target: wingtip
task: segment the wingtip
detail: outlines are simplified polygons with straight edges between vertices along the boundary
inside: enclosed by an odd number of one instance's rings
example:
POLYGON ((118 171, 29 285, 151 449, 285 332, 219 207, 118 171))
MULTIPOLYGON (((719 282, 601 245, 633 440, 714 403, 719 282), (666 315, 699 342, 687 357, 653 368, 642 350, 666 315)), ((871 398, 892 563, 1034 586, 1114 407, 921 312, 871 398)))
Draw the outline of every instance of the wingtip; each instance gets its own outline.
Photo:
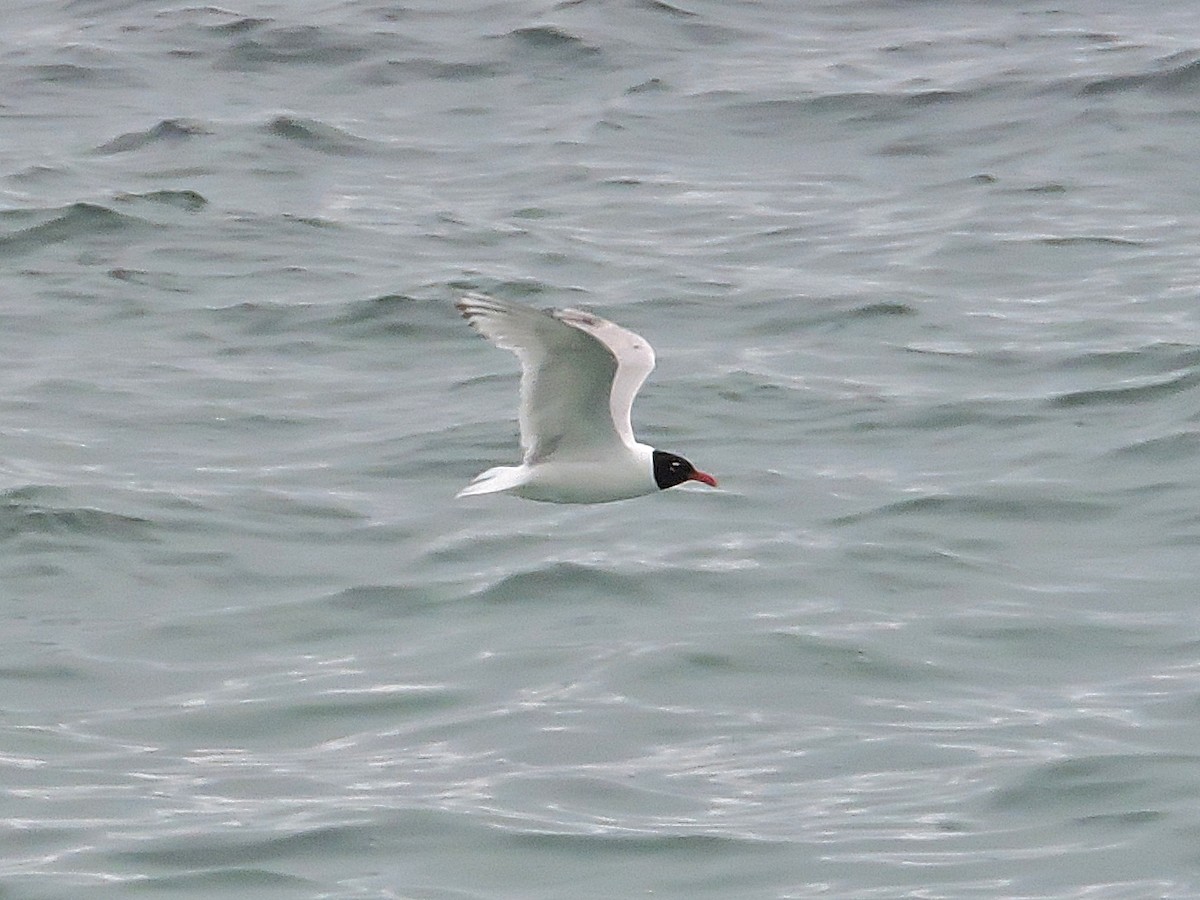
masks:
POLYGON ((457 310, 464 315, 478 302, 483 300, 490 299, 481 294, 471 292, 463 295, 454 301, 454 305, 457 310))
POLYGON ((463 318, 473 325, 476 318, 496 310, 497 306, 493 298, 478 292, 469 292, 455 301, 454 306, 463 318))
POLYGON ((468 292, 455 301, 455 307, 471 325, 478 327, 478 320, 493 318, 520 318, 529 316, 536 317, 544 315, 555 319, 557 311, 552 309, 541 309, 514 301, 498 298, 479 292, 468 292))

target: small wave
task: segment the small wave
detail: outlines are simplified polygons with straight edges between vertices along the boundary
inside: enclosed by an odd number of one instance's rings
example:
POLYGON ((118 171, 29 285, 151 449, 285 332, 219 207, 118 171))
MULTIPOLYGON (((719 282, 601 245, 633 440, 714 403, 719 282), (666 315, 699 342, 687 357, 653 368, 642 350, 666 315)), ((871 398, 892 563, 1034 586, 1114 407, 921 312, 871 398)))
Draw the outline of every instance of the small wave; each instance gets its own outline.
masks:
MULTIPOLYGON (((280 515, 287 517, 299 526, 306 519, 310 524, 360 522, 366 519, 361 512, 348 503, 340 502, 335 497, 320 493, 313 497, 307 497, 301 494, 278 491, 256 490, 244 492, 239 504, 241 508, 252 513, 271 516, 280 515)), ((309 421, 294 416, 278 415, 251 414, 243 417, 242 421, 257 433, 269 428, 291 429, 310 425, 309 421)))
MULTIPOLYGON (((338 329, 345 329, 354 336, 363 338, 380 337, 392 338, 396 336, 429 338, 436 337, 461 337, 462 323, 450 304, 436 297, 419 296, 403 293, 387 293, 364 299, 354 300, 334 306, 323 306, 319 308, 329 316, 322 321, 322 325, 338 329)), ((472 287, 456 288, 455 291, 477 289, 472 287)), ((426 285, 423 290, 432 289, 426 285)))
POLYGON ((119 68, 84 65, 69 63, 53 63, 27 66, 22 69, 30 81, 83 87, 136 86, 141 83, 127 72, 119 68))
MULTIPOLYGON (((83 202, 78 202, 57 211, 49 220, 0 236, 0 255, 13 255, 51 244, 85 238, 102 233, 108 234, 131 230, 146 224, 144 220, 119 213, 98 204, 83 202)), ((24 217, 31 215, 31 211, 10 211, 4 218, 24 217)))
MULTIPOLYGON (((812 633, 801 628, 781 627, 772 631, 772 645, 755 647, 753 654, 741 647, 740 662, 730 661, 731 670, 776 672, 782 676, 790 669, 794 670, 797 659, 803 659, 804 666, 817 667, 827 672, 835 672, 842 676, 896 684, 943 680, 947 674, 940 667, 923 660, 909 660, 887 653, 869 641, 859 643, 812 633)), ((692 665, 709 666, 713 663, 688 659, 692 665)))
POLYGON ((474 598, 491 603, 502 603, 557 600, 564 595, 581 594, 585 596, 640 602, 646 600, 648 592, 641 577, 621 574, 572 562, 555 562, 533 569, 504 576, 474 593, 474 598))
POLYGON ((1018 189, 1020 192, 1034 194, 1065 194, 1069 192, 1068 186, 1058 182, 1044 182, 1018 189))
POLYGON ((274 20, 267 17, 239 16, 238 18, 222 23, 204 26, 210 32, 221 34, 244 34, 270 25, 274 20))
POLYGON ((324 324, 336 329, 344 329, 353 336, 363 338, 428 337, 438 332, 452 334, 458 331, 460 322, 451 315, 451 310, 438 303, 404 294, 393 293, 339 305, 324 324))
POLYGON ((1084 235, 1080 236, 1056 236, 1040 237, 1035 239, 1035 243, 1056 247, 1069 246, 1088 246, 1086 245, 1136 247, 1143 246, 1146 242, 1131 239, 1102 235, 1084 235))
MULTIPOLYGON (((317 315, 312 304, 300 303, 276 303, 264 301, 244 301, 232 305, 206 309, 199 314, 208 324, 214 323, 223 328, 229 328, 244 336, 256 338, 285 336, 301 334, 311 335, 317 315)), ((221 352, 225 354, 241 354, 245 346, 229 344, 221 352)))
POLYGON ((335 320, 335 324, 353 325, 390 319, 394 313, 420 301, 406 294, 384 294, 366 300, 354 301, 335 320))
POLYGON ((32 164, 5 177, 19 183, 38 183, 53 180, 68 174, 69 170, 65 167, 45 164, 32 164))
POLYGON ((493 77, 501 72, 499 67, 486 63, 451 62, 428 58, 415 58, 366 64, 356 70, 352 77, 356 83, 371 86, 388 86, 407 83, 414 80, 427 79, 457 82, 493 77))
POLYGON ((882 317, 909 316, 915 315, 916 311, 910 304, 894 301, 881 301, 862 305, 846 311, 845 315, 852 319, 870 319, 882 317))
MULTIPOLYGON (((319 893, 318 883, 306 878, 276 872, 266 869, 241 866, 223 866, 171 875, 140 875, 135 879, 130 879, 129 889, 137 893, 162 891, 171 893, 184 892, 203 895, 249 892, 277 888, 303 894, 319 893)), ((113 882, 120 883, 120 878, 112 878, 113 882)))
POLYGON ((1108 77, 1089 82, 1081 89, 1084 95, 1105 94, 1139 90, 1192 94, 1200 85, 1200 60, 1195 59, 1195 53, 1172 55, 1158 62, 1161 67, 1156 71, 1108 77))
POLYGON ((341 330, 356 338, 428 335, 439 328, 449 332, 457 329, 457 319, 452 317, 449 310, 404 294, 385 294, 373 298, 336 304, 319 304, 290 302, 246 301, 227 306, 210 308, 202 313, 204 317, 238 329, 241 333, 254 336, 299 334, 328 335, 341 330))
POLYGON ((902 420, 903 427, 938 431, 975 425, 982 425, 998 428, 1009 428, 1039 422, 1040 417, 1023 411, 1025 406, 1023 401, 1007 403, 990 399, 984 400, 967 400, 924 407, 910 414, 902 420))
POLYGON ((81 669, 60 664, 38 662, 25 664, 16 664, 0 667, 0 680, 9 681, 85 681, 88 677, 87 673, 81 669))
POLYGON ((694 19, 699 17, 699 14, 667 3, 662 0, 637 0, 636 5, 640 8, 648 10, 652 12, 663 13, 671 17, 683 19, 694 19))
POLYGON ((95 152, 103 154, 115 154, 133 151, 159 143, 180 141, 213 133, 207 127, 197 121, 185 119, 165 119, 148 129, 123 134, 99 146, 95 152))
POLYGON ((260 32, 256 30, 256 37, 243 38, 227 49, 220 60, 220 68, 238 71, 258 71, 271 66, 284 65, 299 65, 321 67, 343 65, 359 61, 371 53, 373 48, 366 43, 367 39, 360 36, 343 36, 334 31, 313 26, 302 26, 269 29, 260 32))
POLYGON ((367 140, 335 127, 313 119, 284 115, 274 117, 263 129, 272 136, 283 138, 312 150, 336 156, 349 156, 362 154, 368 152, 369 144, 367 140))
POLYGON ((878 149, 877 154, 884 157, 935 157, 945 154, 944 147, 938 143, 909 140, 888 143, 878 149))
POLYGON ((1053 406, 1061 408, 1075 408, 1098 405, 1140 403, 1180 394, 1193 388, 1200 384, 1200 372, 1186 372, 1166 379, 1152 381, 1145 383, 1113 387, 1082 390, 1065 393, 1051 400, 1053 406))
POLYGON ((197 833, 180 836, 160 837, 142 849, 111 853, 113 858, 144 867, 186 868, 203 870, 229 867, 242 868, 262 862, 291 858, 319 858, 324 854, 369 853, 377 840, 376 829, 360 825, 331 826, 323 825, 289 834, 254 836, 239 835, 236 841, 223 840, 219 834, 197 833))
POLYGON ((346 588, 320 599, 319 603, 330 607, 339 618, 350 612, 373 618, 405 618, 425 612, 435 612, 444 600, 459 596, 457 587, 444 587, 432 584, 424 584, 419 587, 403 584, 381 585, 365 584, 346 588))
POLYGON ((123 267, 115 267, 110 269, 106 273, 109 278, 130 284, 137 285, 167 292, 184 294, 190 292, 186 284, 173 274, 123 267))
MULTIPOLYGON (((590 856, 605 851, 616 854, 661 854, 684 853, 702 855, 728 852, 735 849, 740 853, 756 849, 769 852, 778 846, 778 842, 746 834, 722 834, 715 831, 677 834, 669 833, 653 834, 650 827, 623 826, 616 821, 609 821, 584 833, 548 830, 544 827, 515 827, 515 823, 508 823, 511 841, 528 847, 590 856)), ((554 823, 557 828, 563 827, 562 823, 554 823)))
POLYGON ((143 193, 120 193, 114 199, 124 202, 137 202, 142 201, 169 206, 191 212, 199 211, 209 204, 207 199, 198 192, 191 190, 160 190, 143 193))
POLYGON ((1149 462, 1160 463, 1179 461, 1192 461, 1200 456, 1200 434, 1192 430, 1139 441, 1135 442, 1112 451, 1116 455, 1140 458, 1149 462))
POLYGON ((1012 784, 999 788, 993 793, 992 802, 998 808, 1028 811, 1050 808, 1083 818, 1093 815, 1149 811, 1165 802, 1164 786, 1188 780, 1186 773, 1194 771, 1199 759, 1193 754, 1149 753, 1115 753, 1111 755, 1084 756, 1058 760, 1037 766, 1012 784))
POLYGON ((875 121, 888 121, 909 114, 912 110, 977 100, 979 91, 962 91, 932 90, 915 92, 844 92, 769 99, 749 99, 741 93, 722 92, 705 95, 711 98, 725 100, 726 110, 746 126, 777 130, 781 127, 806 127, 812 122, 814 115, 843 114, 875 121))
POLYGON ((457 705, 462 701, 457 693, 440 684, 376 684, 358 688, 334 688, 321 691, 314 700, 289 705, 286 712, 307 720, 337 718, 356 718, 366 715, 381 715, 390 720, 420 712, 436 711, 457 705))
POLYGON ((39 504, 30 499, 25 492, 12 491, 0 496, 0 542, 27 535, 90 536, 139 541, 155 540, 154 530, 149 520, 89 507, 52 507, 39 504))
POLYGON ((995 497, 975 495, 917 497, 889 503, 869 511, 838 517, 831 522, 836 526, 855 524, 881 517, 890 517, 931 514, 942 515, 961 515, 969 518, 1027 522, 1036 521, 1069 522, 1091 521, 1112 515, 1114 511, 1110 506, 1096 501, 1056 498, 1041 495, 1025 496, 995 497))
POLYGON ((590 59, 602 53, 599 48, 589 44, 579 37, 560 27, 548 25, 522 27, 511 31, 505 36, 523 49, 543 53, 551 54, 564 59, 590 59))
MULTIPOLYGON (((637 83, 626 89, 625 94, 629 95, 633 95, 649 93, 668 92, 670 89, 667 82, 660 78, 656 77, 651 78, 637 83)), ((633 183, 640 183, 638 180, 633 183)))
POLYGON ((1074 372, 1082 368, 1099 369, 1105 371, 1116 371, 1127 368, 1150 369, 1163 373, 1200 366, 1200 348, 1187 344, 1163 342, 1155 342, 1125 348, 1089 351, 1072 355, 1063 359, 1059 368, 1064 371, 1074 372))
POLYGON ((274 20, 267 17, 246 16, 217 6, 187 6, 163 10, 156 13, 154 19, 181 25, 194 25, 205 31, 216 34, 240 34, 271 25, 274 20))
MULTIPOLYGON (((816 312, 806 319, 805 324, 813 325, 842 323, 847 325, 851 322, 914 316, 918 311, 909 304, 899 301, 879 301, 864 303, 857 300, 851 300, 851 305, 844 308, 816 312)), ((795 315, 791 317, 777 317, 756 327, 757 332, 765 334, 776 334, 795 327, 795 315)))

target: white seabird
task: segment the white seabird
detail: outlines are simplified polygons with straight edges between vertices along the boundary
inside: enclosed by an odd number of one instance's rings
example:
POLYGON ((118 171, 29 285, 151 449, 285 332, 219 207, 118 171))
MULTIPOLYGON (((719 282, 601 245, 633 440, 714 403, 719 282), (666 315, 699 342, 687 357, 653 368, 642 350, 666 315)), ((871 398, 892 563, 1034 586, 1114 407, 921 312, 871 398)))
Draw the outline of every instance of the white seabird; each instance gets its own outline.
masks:
POLYGON ((544 310, 475 293, 458 300, 456 307, 475 329, 497 346, 515 352, 521 364, 519 422, 523 461, 519 466, 499 466, 485 470, 458 493, 460 497, 502 492, 533 500, 563 503, 594 503, 627 499, 669 488, 690 480, 716 487, 714 477, 695 468, 688 460, 635 441, 629 416, 634 397, 655 365, 655 352, 644 338, 603 318, 576 309, 544 310))

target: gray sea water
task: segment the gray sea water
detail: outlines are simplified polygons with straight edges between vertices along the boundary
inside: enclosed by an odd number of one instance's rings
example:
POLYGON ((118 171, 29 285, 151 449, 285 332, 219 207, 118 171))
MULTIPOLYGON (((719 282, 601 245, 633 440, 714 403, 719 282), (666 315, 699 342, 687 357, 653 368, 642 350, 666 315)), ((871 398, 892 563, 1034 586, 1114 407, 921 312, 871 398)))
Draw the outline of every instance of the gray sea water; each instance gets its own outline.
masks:
POLYGON ((0 897, 395 898, 1128 898, 1200 896, 1200 24, 1194 3, 715 0, 235 0, 220 6, 158 0, 13 0, 0 34, 0 897), (640 437, 715 473, 722 485, 585 508, 453 495, 479 469, 516 461, 516 360, 474 336, 451 306, 468 289, 547 306, 585 306, 642 333, 660 360, 633 413, 640 437))

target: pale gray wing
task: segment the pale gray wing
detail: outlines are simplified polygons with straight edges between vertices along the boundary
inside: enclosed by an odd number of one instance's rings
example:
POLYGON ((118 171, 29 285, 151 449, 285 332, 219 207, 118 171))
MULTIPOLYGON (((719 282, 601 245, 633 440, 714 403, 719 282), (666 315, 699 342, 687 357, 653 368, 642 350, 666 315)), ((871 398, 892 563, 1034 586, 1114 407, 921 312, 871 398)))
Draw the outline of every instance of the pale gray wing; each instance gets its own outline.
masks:
POLYGON ((621 441, 611 415, 612 382, 618 371, 618 362, 611 349, 594 335, 559 318, 561 313, 537 310, 526 305, 472 293, 455 304, 470 324, 497 346, 515 352, 522 366, 519 417, 521 441, 526 463, 538 462, 553 454, 568 456, 621 441))
POLYGON ((631 447, 636 443, 631 425, 631 409, 635 396, 655 366, 656 358, 652 347, 643 337, 610 321, 580 310, 568 309, 554 312, 556 318, 594 337, 605 346, 618 363, 611 389, 609 400, 610 415, 616 432, 624 443, 631 447))

